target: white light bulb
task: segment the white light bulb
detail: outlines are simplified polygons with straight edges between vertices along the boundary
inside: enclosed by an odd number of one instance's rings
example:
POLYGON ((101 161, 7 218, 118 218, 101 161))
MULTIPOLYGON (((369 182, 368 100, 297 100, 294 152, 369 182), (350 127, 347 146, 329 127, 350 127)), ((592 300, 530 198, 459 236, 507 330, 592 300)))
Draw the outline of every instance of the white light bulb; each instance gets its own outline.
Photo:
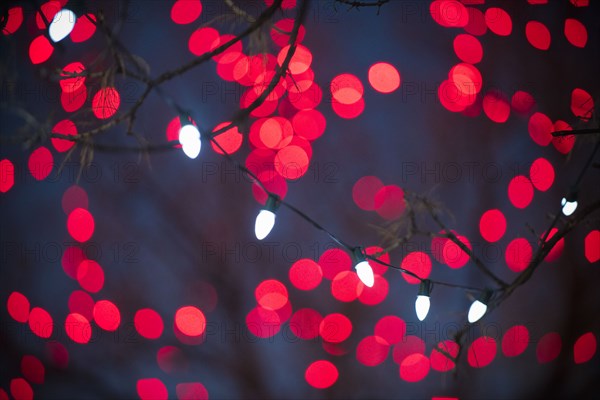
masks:
POLYGON ((470 323, 474 323, 476 322, 483 317, 487 310, 487 305, 478 300, 475 300, 470 307, 468 314, 468 322, 470 323))
POLYGON ((428 296, 422 295, 418 295, 415 304, 415 309, 417 316, 420 321, 423 321, 426 317, 429 311, 430 307, 430 297, 428 296))
POLYGON ((193 124, 187 124, 180 128, 179 135, 179 141, 185 154, 191 159, 195 159, 198 155, 200 151, 201 147, 200 134, 198 130, 193 124))
POLYGON ((255 234, 258 240, 262 240, 269 234, 273 227, 275 222, 275 214, 271 211, 264 209, 259 212, 259 213, 256 219, 255 226, 255 234))
POLYGON ((563 198, 561 202, 562 209, 562 213, 566 216, 569 216, 574 213, 578 205, 577 201, 570 202, 565 199, 567 198, 563 198))
POLYGON ((56 13, 49 26, 49 30, 48 31, 50 38, 53 42, 58 42, 63 39, 70 34, 73 29, 75 25, 76 20, 76 16, 71 10, 67 9, 63 9, 56 13))
POLYGON ((374 277, 373 270, 369 264, 366 260, 358 263, 355 267, 358 276, 364 285, 371 288, 374 284, 374 277))

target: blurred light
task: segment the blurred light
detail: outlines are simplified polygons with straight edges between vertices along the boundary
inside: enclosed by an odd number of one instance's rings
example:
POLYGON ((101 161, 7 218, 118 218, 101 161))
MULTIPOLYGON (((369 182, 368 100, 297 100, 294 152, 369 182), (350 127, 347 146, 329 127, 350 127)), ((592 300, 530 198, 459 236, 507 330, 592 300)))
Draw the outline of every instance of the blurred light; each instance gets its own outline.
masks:
POLYGON ((275 220, 275 212, 277 208, 277 198, 273 196, 269 196, 266 203, 264 208, 260 211, 256 219, 255 226, 255 234, 258 240, 263 240, 271 231, 274 226, 275 220))
POLYGON ((192 159, 194 159, 198 156, 201 149, 200 133, 196 127, 192 124, 188 123, 188 124, 182 126, 179 132, 179 141, 182 146, 185 155, 192 159))
POLYGON ((565 216, 569 216, 573 214, 576 210, 578 204, 576 200, 572 201, 567 201, 567 199, 566 198, 562 198, 561 203, 562 208, 562 212, 565 216))
POLYGON ((426 317, 430 308, 430 294, 432 287, 432 282, 426 279, 421 282, 417 298, 415 304, 415 309, 418 319, 422 322, 426 317))
POLYGON ((372 287, 374 283, 374 276, 373 271, 366 259, 361 248, 358 247, 353 250, 353 252, 355 267, 358 276, 364 285, 368 287, 372 287))
POLYGON ((474 301, 470 307, 468 314, 468 323, 474 323, 481 319, 485 314, 487 310, 487 303, 491 297, 491 292, 487 291, 482 294, 480 299, 474 301))
POLYGON ((56 13, 49 27, 48 32, 50 37, 53 42, 59 42, 71 33, 75 25, 77 17, 71 10, 63 9, 56 13))

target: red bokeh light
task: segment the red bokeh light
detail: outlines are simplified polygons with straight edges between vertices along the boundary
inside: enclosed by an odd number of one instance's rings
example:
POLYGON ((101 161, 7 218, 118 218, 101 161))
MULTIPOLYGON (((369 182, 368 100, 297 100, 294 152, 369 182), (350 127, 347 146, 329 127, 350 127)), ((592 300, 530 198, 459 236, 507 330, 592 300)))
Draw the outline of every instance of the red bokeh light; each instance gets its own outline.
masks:
POLYGON ((358 298, 361 303, 372 306, 376 305, 384 301, 388 294, 389 290, 389 283, 385 278, 380 275, 376 274, 374 276, 374 283, 372 287, 367 287, 361 281, 359 284, 357 290, 359 294, 358 298), (362 290, 359 288, 362 287, 362 290))
POLYGON ((87 88, 84 86, 82 86, 74 92, 62 92, 60 96, 61 98, 61 104, 63 108, 66 112, 74 112, 80 109, 85 103, 87 99, 87 88))
POLYGON ((515 325, 507 330, 504 335, 501 343, 503 354, 507 357, 515 357, 523 353, 526 349, 529 344, 530 340, 529 331, 525 326, 521 325, 515 325))
POLYGON ((11 394, 15 400, 33 400, 34 396, 34 392, 30 385, 25 379, 21 378, 15 378, 10 380, 10 390, 11 394))
POLYGON ((64 271, 69 277, 73 279, 77 279, 77 269, 79 265, 86 257, 82 249, 78 247, 71 246, 66 248, 63 254, 61 261, 62 266, 64 271))
MULTIPOLYGON (((558 260, 562 254, 564 247, 564 237, 559 239, 550 251, 545 257, 544 261, 551 262, 558 260)), ((552 228, 549 233, 546 241, 548 241, 558 232, 558 228, 552 228)))
POLYGON ((483 213, 480 220, 479 225, 479 229, 482 237, 487 241, 492 243, 496 242, 502 238, 506 231, 507 224, 506 219, 504 215, 500 210, 496 209, 491 209, 483 213))
POLYGON ((155 378, 149 378, 145 379, 138 379, 136 386, 137 393, 141 400, 168 400, 168 392, 166 387, 163 382, 159 379, 155 378))
POLYGON ((200 15, 202 11, 202 4, 200 0, 176 0, 171 9, 171 19, 177 24, 189 24, 195 21, 200 15))
POLYGON ((507 36, 511 34, 512 30, 512 20, 510 16, 504 9, 496 7, 489 7, 485 12, 485 21, 488 28, 494 33, 500 36, 507 36))
POLYGON ((330 387, 337 381, 339 374, 337 369, 334 364, 326 360, 319 360, 310 364, 305 371, 305 378, 308 384, 318 389, 324 389, 330 387))
POLYGON ((547 159, 540 157, 533 162, 530 168, 530 179, 535 188, 541 191, 545 191, 549 189, 552 185, 554 181, 555 175, 554 169, 551 163, 547 159))
POLYGON ((93 310, 95 305, 95 301, 93 299, 90 294, 82 290, 76 290, 71 293, 68 302, 68 307, 70 312, 79 314, 85 317, 89 321, 91 321, 93 317, 93 310))
POLYGON ((459 345, 455 342, 451 340, 446 340, 437 344, 436 348, 432 349, 430 356, 430 360, 431 366, 434 370, 441 372, 445 372, 454 369, 455 363, 443 353, 437 350, 438 348, 453 357, 457 357, 459 350, 459 345))
MULTIPOLYGON (((58 122, 52 129, 52 133, 56 133, 64 135, 77 135, 77 129, 74 123, 70 119, 66 119, 58 122)), ((51 138, 51 142, 55 149, 59 152, 65 152, 74 146, 75 142, 69 140, 57 138, 51 138)))
POLYGON ((557 358, 560 353, 562 346, 562 340, 559 334, 555 332, 550 332, 541 337, 537 344, 536 351, 537 360, 541 364, 550 362, 557 358))
POLYGON ((81 344, 86 344, 90 341, 92 333, 90 324, 86 317, 80 314, 76 313, 70 313, 67 317, 65 323, 65 330, 68 336, 75 342, 81 344))
POLYGON ((507 246, 505 252, 505 260, 508 267, 515 272, 520 272, 527 268, 532 259, 533 251, 531 246, 527 240, 523 238, 514 238, 507 246))
POLYGON ((178 330, 185 335, 192 337, 200 336, 204 333, 206 326, 206 319, 201 310, 193 306, 186 306, 178 309, 175 314, 175 325, 178 330))
POLYGON ((29 46, 29 56, 32 64, 40 64, 48 60, 54 51, 54 48, 46 36, 40 35, 34 39, 29 46))
MULTIPOLYGON (((226 153, 231 154, 235 153, 242 145, 243 137, 236 126, 231 128, 221 133, 216 136, 214 136, 213 140, 218 143, 219 147, 211 140, 211 145, 214 151, 219 154, 223 154, 222 148, 226 153)), ((217 131, 229 125, 229 122, 224 122, 219 124, 214 128, 213 132, 217 131)))
POLYGON ((493 121, 497 123, 503 123, 507 121, 509 117, 510 113, 510 106, 503 94, 497 91, 490 91, 485 94, 482 103, 483 109, 488 118, 493 121))
POLYGON ((496 355, 497 351, 497 345, 495 339, 490 337, 482 336, 475 340, 469 347, 467 357, 469 365, 475 368, 481 368, 486 366, 490 364, 494 359, 496 355))
POLYGON ((465 27, 469 21, 469 15, 464 5, 456 0, 434 0, 430 5, 429 10, 431 16, 435 22, 444 27, 465 27))
POLYGON ((198 382, 191 383, 180 383, 176 385, 176 393, 178 400, 208 400, 209 394, 207 390, 203 384, 198 382))
POLYGON ((331 101, 332 108, 335 113, 340 117, 346 119, 352 119, 358 117, 364 111, 365 105, 364 99, 361 97, 356 103, 350 104, 343 104, 338 101, 334 97, 331 101))
POLYGON ((300 178, 307 172, 310 160, 306 152, 302 147, 295 145, 290 145, 281 149, 276 153, 274 161, 275 169, 281 176, 289 180, 295 180, 300 178))
POLYGON ((564 32, 565 36, 569 42, 574 46, 579 48, 583 48, 587 45, 588 35, 586 27, 579 21, 575 19, 567 18, 565 21, 564 32))
POLYGON ((374 330, 375 335, 384 339, 389 345, 393 345, 398 343, 403 340, 404 336, 406 332, 406 323, 401 318, 392 315, 388 315, 381 318, 376 324, 374 330))
POLYGON ((67 221, 67 228, 70 235, 78 242, 86 242, 91 238, 94 232, 95 225, 93 216, 88 210, 81 208, 75 208, 69 215, 67 221))
POLYGON ((318 262, 322 269, 323 275, 326 279, 332 280, 340 272, 350 270, 352 262, 349 254, 342 250, 338 249, 329 249, 323 252, 318 261, 318 262))
POLYGON ((107 88, 100 89, 94 96, 92 100, 92 110, 95 116, 99 119, 107 119, 113 116, 117 111, 120 105, 121 99, 118 91, 114 88, 110 87, 105 87, 107 88))
POLYGON ((478 63, 482 60, 483 54, 483 49, 481 44, 479 40, 475 37, 468 34, 460 34, 455 37, 453 44, 454 50, 458 58, 460 58, 464 63, 474 64, 478 63))
POLYGON ((378 336, 367 336, 361 340, 357 346, 356 353, 356 357, 359 362, 366 366, 373 367, 383 363, 389 354, 390 344, 384 339, 378 336))
POLYGON ((379 62, 374 64, 369 68, 368 77, 369 82, 375 90, 381 93, 391 93, 399 88, 401 81, 400 75, 397 69, 391 64, 383 62, 379 62))
POLYGON ((78 90, 85 84, 86 78, 85 76, 70 76, 73 74, 80 74, 85 72, 85 67, 82 63, 78 62, 74 62, 65 66, 60 74, 62 78, 59 82, 62 91, 69 93, 74 92, 78 90))
MULTIPOLYGON (((22 7, 12 7, 12 8, 8 9, 7 16, 2 32, 5 35, 9 35, 15 33, 21 25, 23 21, 23 11, 22 7)), ((2 22, 4 23, 4 19, 2 22)))
POLYGON ((408 356, 415 353, 424 354, 426 346, 424 341, 420 338, 416 336, 412 335, 408 335, 403 337, 401 341, 394 345, 393 352, 392 352, 394 363, 401 364, 404 359, 408 356))
POLYGON ((324 132, 326 128, 326 120, 322 113, 316 110, 312 110, 302 110, 297 112, 292 119, 292 124, 294 131, 296 134, 309 140, 314 140, 320 137, 324 132))
POLYGON ((13 187, 14 183, 15 173, 14 165, 9 159, 4 159, 0 161, 0 193, 5 193, 9 191, 13 187))
MULTIPOLYGON (((273 26, 270 31, 270 35, 274 43, 280 47, 283 47, 289 44, 290 40, 290 35, 293 29, 294 20, 290 18, 285 18, 276 22, 273 26)), ((296 39, 296 43, 299 43, 303 41, 306 31, 303 25, 300 25, 297 35, 296 39)))
POLYGON ((263 308, 271 310, 278 310, 286 304, 288 300, 288 294, 287 289, 284 284, 277 280, 269 279, 261 282, 255 289, 255 296, 257 303, 261 305, 263 308))
MULTIPOLYGON (((291 73, 295 75, 300 74, 304 72, 310 67, 312 60, 312 53, 304 45, 298 44, 295 51, 290 60, 288 67, 291 73)), ((278 54, 277 59, 278 65, 281 66, 286 57, 288 52, 290 48, 290 45, 286 45, 286 46, 282 48, 278 54)))
POLYGON ((92 260, 83 260, 79 265, 77 269, 77 279, 82 288, 91 293, 95 293, 101 290, 104 284, 104 272, 101 266, 96 262, 92 260))
POLYGON ((43 384, 45 376, 45 368, 41 361, 37 357, 30 355, 24 355, 21 361, 21 372, 26 379, 30 382, 36 384, 43 384))
MULTIPOLYGON (((372 269, 375 274, 382 275, 386 273, 388 269, 388 266, 383 265, 376 261, 371 259, 367 259, 368 262, 372 269)), ((364 249, 366 255, 373 256, 382 252, 383 248, 376 246, 371 246, 364 249)), ((390 262, 390 256, 388 253, 384 253, 374 258, 377 260, 389 264, 390 262)))
MULTIPOLYGON (((461 268, 466 265, 470 258, 468 254, 455 243, 451 240, 447 239, 444 243, 442 250, 443 262, 451 268, 456 269, 461 268)), ((465 236, 456 235, 457 239, 461 242, 468 248, 472 250, 472 247, 469 240, 465 236)))
POLYGON ((376 207, 375 202, 375 197, 379 191, 384 186, 380 179, 374 176, 365 176, 357 180, 352 189, 352 196, 355 203, 361 209, 369 211, 374 211, 376 207))
POLYGON ((39 307, 35 307, 31 309, 28 319, 29 326, 32 332, 38 336, 42 338, 48 338, 52 335, 53 327, 53 320, 49 313, 45 310, 39 307))
MULTIPOLYGON (((429 277, 432 267, 431 259, 426 253, 418 251, 410 253, 402 260, 401 267, 416 274, 421 278, 425 279, 429 277)), ((402 273, 403 278, 410 284, 418 284, 422 281, 406 273, 402 273)))
POLYGON ((543 50, 548 50, 550 46, 551 42, 551 37, 550 32, 546 26, 542 23, 537 21, 529 21, 526 25, 526 30, 525 30, 527 39, 532 46, 538 49, 543 50))
POLYGON ((30 303, 26 296, 18 292, 12 292, 9 296, 7 302, 7 309, 10 316, 17 322, 26 323, 29 317, 30 311, 30 303))
POLYGON ((473 7, 467 7, 468 16, 468 23, 464 28, 466 32, 472 35, 479 36, 484 35, 487 31, 487 27, 484 14, 481 10, 473 7))
POLYGON ((340 343, 346 340, 350 335, 352 331, 352 323, 346 316, 340 313, 332 313, 334 314, 329 314, 324 317, 319 326, 319 333, 324 341, 332 343, 340 343))
POLYGON ((196 30, 192 33, 188 42, 188 48, 192 54, 196 56, 200 56, 205 53, 210 52, 220 45, 220 34, 216 29, 208 27, 204 27, 196 30))
POLYGON ((320 332, 320 325, 323 318, 319 312, 310 308, 304 308, 296 311, 292 316, 289 323, 289 327, 293 334, 302 339, 307 340, 316 338, 320 332))
POLYGON ((528 129, 530 136, 534 142, 541 146, 546 146, 552 141, 552 137, 551 133, 553 130, 553 124, 549 117, 542 113, 536 112, 530 117, 528 125, 528 129))
MULTIPOLYGON (((572 149, 575 143, 575 135, 567 135, 565 136, 558 136, 552 138, 552 142, 554 146, 560 153, 564 154, 568 154, 572 149)), ((567 123, 558 119, 554 124, 554 131, 563 131, 572 130, 572 127, 567 123)))
POLYGON ((362 83, 355 75, 344 73, 333 78, 330 85, 331 94, 336 101, 342 104, 349 105, 356 103, 362 98, 364 92, 364 88, 362 83))
POLYGON ((593 230, 587 234, 585 238, 584 245, 584 250, 585 256, 590 263, 597 262, 600 258, 600 230, 593 230))
POLYGON ((70 34, 71 40, 75 43, 80 43, 86 41, 92 37, 96 30, 96 18, 94 14, 88 13, 77 18, 76 22, 70 34))
POLYGON ((95 303, 93 310, 93 316, 94 320, 99 327, 105 330, 110 331, 115 331, 119 327, 121 319, 120 312, 115 304, 108 300, 100 300, 95 303))
POLYGON ((522 90, 517 90, 513 95, 511 99, 511 105, 513 109, 517 112, 521 114, 527 114, 531 111, 535 104, 535 101, 532 95, 522 90))
POLYGON ((572 91, 571 96, 571 110, 575 117, 579 118, 586 121, 590 119, 592 115, 594 108, 594 101, 591 95, 586 91, 580 88, 577 88, 572 91))
POLYGON ((46 29, 49 23, 51 23, 55 15, 61 10, 62 6, 61 1, 52 0, 43 3, 40 7, 38 12, 36 12, 35 19, 37 27, 42 30, 46 29))
POLYGON ((54 367, 65 370, 68 366, 69 360, 69 354, 67 350, 64 345, 59 342, 55 341, 46 342, 45 351, 50 364, 54 367))
POLYGON ((391 220, 398 218, 403 214, 406 206, 404 198, 404 191, 399 187, 395 185, 387 185, 378 190, 374 198, 375 211, 384 219, 391 220))
POLYGON ((508 195, 509 199, 513 206, 517 208, 522 209, 526 208, 531 202, 533 198, 534 192, 533 186, 530 180, 526 177, 522 175, 518 175, 511 179, 508 186, 508 195))
POLYGON ((584 334, 578 338, 574 345, 574 363, 579 364, 584 363, 590 361, 594 356, 596 352, 597 348, 597 342, 596 338, 592 332, 589 332, 584 334))
POLYGON ((400 377, 404 380, 408 382, 416 382, 420 381, 426 377, 429 372, 430 368, 430 363, 429 358, 422 354, 418 353, 414 353, 404 358, 400 365, 400 377))
POLYGON ((49 176, 52 171, 54 164, 54 160, 52 155, 50 151, 45 147, 41 146, 32 152, 29 157, 28 164, 28 168, 32 176, 37 180, 43 180, 49 176))
POLYGON ((84 189, 76 185, 72 185, 65 191, 62 197, 61 203, 63 211, 68 215, 73 211, 78 208, 88 209, 89 203, 87 193, 84 189))
POLYGON ((252 309, 246 316, 246 324, 249 331, 254 335, 260 338, 266 338, 271 337, 278 333, 281 327, 281 319, 276 311, 266 309, 259 306, 252 309))
POLYGON ((364 285, 360 284, 360 280, 354 271, 342 271, 337 274, 331 282, 331 292, 333 297, 338 300, 344 302, 350 302, 356 300, 363 289, 364 285))
POLYGON ((149 308, 145 308, 137 311, 134 317, 134 324, 137 331, 142 337, 149 339, 158 339, 162 335, 164 327, 163 321, 160 315, 155 311, 149 308))
POLYGON ((291 267, 289 271, 289 278, 291 283, 297 288, 301 290, 313 290, 319 285, 323 277, 323 273, 320 265, 311 259, 304 258, 295 262, 291 267))

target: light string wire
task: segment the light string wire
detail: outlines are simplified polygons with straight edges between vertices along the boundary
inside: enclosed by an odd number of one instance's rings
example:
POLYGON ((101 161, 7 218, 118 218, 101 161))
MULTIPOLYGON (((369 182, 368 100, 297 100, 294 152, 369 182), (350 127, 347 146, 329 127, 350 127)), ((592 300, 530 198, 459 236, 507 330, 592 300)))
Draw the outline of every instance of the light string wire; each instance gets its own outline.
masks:
MULTIPOLYGON (((269 191, 256 175, 249 169, 239 162, 227 152, 215 138, 220 134, 239 125, 241 121, 248 117, 253 110, 260 106, 275 88, 282 77, 286 75, 288 67, 297 47, 296 39, 302 22, 305 16, 308 0, 302 2, 302 4, 294 21, 294 25, 290 35, 289 43, 290 47, 283 62, 276 70, 275 74, 268 85, 257 99, 252 102, 247 108, 240 109, 229 124, 215 131, 204 130, 208 133, 201 134, 201 140, 207 140, 219 149, 224 157, 238 169, 246 174, 270 197, 275 198, 277 203, 284 206, 317 229, 325 233, 337 244, 351 253, 358 248, 366 259, 408 275, 422 282, 428 282, 432 284, 482 293, 491 292, 492 296, 507 289, 505 285, 495 289, 483 288, 424 278, 413 272, 399 266, 392 265, 365 253, 362 247, 349 245, 304 212, 281 198, 275 193, 269 191)), ((196 121, 192 117, 191 112, 185 110, 171 97, 164 92, 159 84, 153 87, 159 96, 182 117, 196 121)), ((590 166, 595 154, 600 146, 599 141, 580 173, 574 186, 572 186, 570 194, 577 189, 585 173, 590 166)), ((597 133, 599 129, 583 129, 574 131, 562 131, 553 132, 553 136, 566 136, 567 132, 571 135, 597 133)), ((550 230, 555 226, 560 217, 560 209, 552 223, 550 229, 546 230, 541 241, 543 245, 549 235, 550 230)), ((283 0, 277 0, 273 6, 277 6, 283 0)), ((177 144, 176 140, 170 142, 167 144, 177 144)), ((233 40, 226 44, 230 45, 237 40, 233 40)))

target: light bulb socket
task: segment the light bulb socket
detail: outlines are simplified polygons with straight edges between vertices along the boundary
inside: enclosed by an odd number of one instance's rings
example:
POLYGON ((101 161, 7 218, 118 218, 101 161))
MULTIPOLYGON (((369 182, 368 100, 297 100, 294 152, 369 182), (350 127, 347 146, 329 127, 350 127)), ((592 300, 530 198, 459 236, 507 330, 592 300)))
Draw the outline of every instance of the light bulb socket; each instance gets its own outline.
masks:
POLYGON ((431 292, 433 288, 433 283, 428 279, 426 279, 421 281, 419 288, 418 295, 421 296, 425 296, 429 297, 431 292))
POLYGON ((577 201, 578 195, 578 190, 575 188, 571 188, 571 189, 569 193, 566 198, 566 201, 570 203, 577 201))
POLYGON ((359 263, 367 260, 365 255, 362 247, 354 247, 352 250, 352 258, 355 266, 359 263))
POLYGON ((279 196, 273 194, 269 194, 264 207, 263 206, 263 210, 266 210, 275 213, 277 209, 278 209, 280 204, 280 200, 279 196))
POLYGON ((482 303, 486 305, 488 305, 489 302, 492 296, 492 290, 488 289, 485 289, 481 294, 478 300, 482 303))

